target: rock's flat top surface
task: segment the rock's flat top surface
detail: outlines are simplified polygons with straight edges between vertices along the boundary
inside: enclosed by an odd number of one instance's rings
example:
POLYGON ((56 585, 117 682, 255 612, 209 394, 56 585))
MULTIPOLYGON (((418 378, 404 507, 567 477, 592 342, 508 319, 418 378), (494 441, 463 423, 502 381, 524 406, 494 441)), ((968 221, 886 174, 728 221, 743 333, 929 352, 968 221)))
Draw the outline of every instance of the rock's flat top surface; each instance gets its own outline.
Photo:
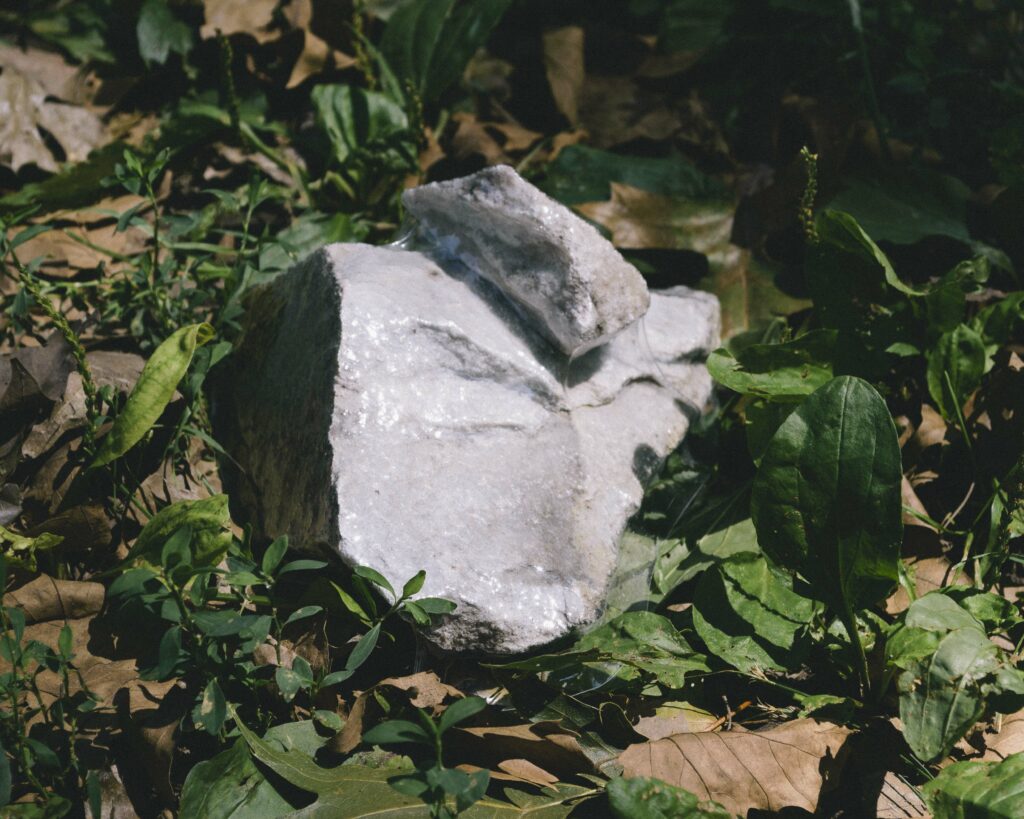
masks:
POLYGON ((578 353, 602 343, 646 313, 649 301, 646 285, 639 273, 593 227, 525 181, 508 166, 496 166, 461 179, 430 184, 407 191, 403 196, 404 207, 418 220, 420 230, 446 257, 458 259, 491 281, 536 320, 535 325, 566 354, 578 353))
POLYGON ((551 344, 545 328, 473 268, 478 258, 454 259, 441 253, 333 244, 252 295, 245 338, 236 355, 233 383, 217 409, 223 436, 245 472, 232 491, 259 531, 271 537, 287 532, 297 544, 324 544, 351 564, 372 566, 398 585, 422 569, 426 571, 425 594, 448 597, 458 604, 457 613, 431 635, 444 648, 500 653, 520 652, 548 643, 598 616, 626 521, 640 504, 643 482, 680 440, 712 389, 702 359, 718 342, 718 305, 714 297, 682 288, 653 293, 647 316, 584 355, 571 360, 551 344))

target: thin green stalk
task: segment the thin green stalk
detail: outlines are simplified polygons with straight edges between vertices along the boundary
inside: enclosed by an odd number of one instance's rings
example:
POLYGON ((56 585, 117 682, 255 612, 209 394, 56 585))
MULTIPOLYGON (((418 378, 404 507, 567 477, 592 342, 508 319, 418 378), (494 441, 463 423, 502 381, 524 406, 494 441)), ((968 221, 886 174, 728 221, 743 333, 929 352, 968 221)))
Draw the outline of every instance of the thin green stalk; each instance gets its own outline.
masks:
POLYGON ((848 0, 852 26, 855 31, 870 115, 878 136, 882 156, 886 161, 891 163, 893 158, 888 142, 887 131, 878 101, 862 22, 860 0, 848 0))
POLYGON ((11 257, 22 284, 68 344, 76 363, 76 368, 81 378, 86 401, 87 422, 83 442, 83 448, 88 455, 93 454, 95 446, 95 437, 99 427, 99 402, 98 390, 92 375, 84 347, 65 317, 55 308, 43 292, 39 281, 18 258, 12 249, 11 257))
POLYGON ((856 625, 856 619, 852 611, 848 607, 841 617, 855 651, 858 675, 860 679, 862 697, 867 697, 870 691, 870 674, 866 655, 860 633, 856 625))

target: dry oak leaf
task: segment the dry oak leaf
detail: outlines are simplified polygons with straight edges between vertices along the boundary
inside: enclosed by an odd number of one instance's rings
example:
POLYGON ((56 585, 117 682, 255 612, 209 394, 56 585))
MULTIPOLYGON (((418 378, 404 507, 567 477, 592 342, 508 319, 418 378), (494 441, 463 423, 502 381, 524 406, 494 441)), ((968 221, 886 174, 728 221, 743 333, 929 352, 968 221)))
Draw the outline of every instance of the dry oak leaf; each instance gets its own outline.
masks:
POLYGON ((454 729, 445 736, 453 758, 500 770, 513 760, 526 760, 543 771, 562 778, 581 773, 594 773, 594 767, 581 748, 576 736, 552 721, 508 726, 483 726, 454 729))
POLYGON ((96 615, 102 608, 105 596, 105 588, 101 583, 55 579, 46 575, 41 575, 14 591, 3 595, 4 607, 19 607, 24 614, 26 623, 30 625, 51 620, 78 619, 96 615))
POLYGON ((301 33, 302 45, 285 86, 290 89, 299 85, 311 76, 320 73, 328 68, 343 69, 348 68, 356 64, 355 58, 333 47, 311 29, 315 15, 314 0, 293 0, 281 10, 284 17, 294 29, 301 33))
POLYGON ((1000 761, 1013 754, 1024 752, 1024 711, 1020 711, 1010 715, 1001 715, 997 717, 998 730, 990 730, 985 732, 986 752, 981 756, 981 761, 1000 761))
POLYGON ((579 101, 585 78, 584 55, 584 30, 576 25, 543 31, 542 37, 545 72, 557 108, 566 118, 571 125, 575 126, 579 120, 579 101))
MULTIPOLYGON (((104 263, 108 272, 116 272, 130 265, 129 257, 145 249, 149 238, 142 228, 132 226, 123 231, 116 231, 119 214, 144 203, 141 197, 126 195, 105 199, 87 208, 70 211, 59 211, 49 214, 44 220, 53 228, 30 238, 19 247, 19 254, 23 260, 42 259, 41 270, 47 277, 70 278, 82 270, 91 270, 104 263)), ((140 216, 149 209, 144 205, 139 211, 140 216)))
POLYGON ((722 719, 709 712, 686 703, 666 703, 656 709, 654 715, 641 717, 633 727, 635 731, 649 740, 658 740, 678 734, 704 732, 713 730, 722 724, 722 719))
POLYGON ((104 127, 97 116, 84 108, 51 100, 43 85, 13 68, 7 66, 0 75, 0 163, 7 165, 16 171, 26 164, 35 164, 42 170, 53 172, 58 170, 58 162, 46 144, 40 129, 44 130, 54 138, 63 150, 67 161, 78 162, 83 160, 106 139, 104 127))
POLYGON ((617 758, 627 777, 653 777, 690 791, 700 799, 717 801, 732 814, 746 815, 749 810, 777 811, 787 807, 798 807, 812 812, 816 810, 820 795, 834 785, 845 759, 844 747, 851 730, 834 724, 807 719, 799 719, 762 731, 681 734, 653 742, 631 745, 617 758))
POLYGON ((199 31, 202 39, 210 39, 220 34, 227 35, 242 33, 252 36, 261 44, 280 38, 280 32, 267 30, 271 23, 278 0, 203 0, 205 22, 199 31))

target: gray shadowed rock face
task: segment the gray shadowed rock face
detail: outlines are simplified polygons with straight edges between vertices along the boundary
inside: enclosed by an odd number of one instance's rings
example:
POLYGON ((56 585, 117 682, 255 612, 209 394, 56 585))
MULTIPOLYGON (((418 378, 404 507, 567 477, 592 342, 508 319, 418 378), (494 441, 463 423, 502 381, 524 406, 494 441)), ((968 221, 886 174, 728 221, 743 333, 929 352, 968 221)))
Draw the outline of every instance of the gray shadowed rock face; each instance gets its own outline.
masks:
POLYGON ((625 524, 639 506, 645 481, 680 440, 710 395, 711 383, 702 360, 718 341, 719 311, 714 297, 681 287, 654 293, 642 320, 627 318, 648 296, 641 278, 597 232, 521 180, 513 182, 522 219, 509 218, 510 229, 524 236, 545 234, 551 254, 523 255, 539 264, 538 279, 581 283, 570 299, 605 304, 606 341, 571 360, 550 338, 560 310, 551 303, 529 311, 506 284, 529 291, 529 271, 487 234, 497 230, 494 213, 468 207, 476 181, 492 179, 495 170, 432 187, 430 211, 460 214, 463 235, 477 237, 465 256, 439 233, 419 250, 351 244, 327 246, 250 296, 246 332, 216 406, 219 433, 241 468, 231 497, 264 536, 290 535, 293 543, 337 550, 348 564, 374 567, 397 585, 424 568, 427 594, 453 599, 459 609, 430 635, 441 648, 511 654, 544 645, 597 618, 625 524), (596 294, 635 290, 635 276, 642 294, 618 309, 596 294), (530 211, 530 196, 551 218, 530 211), (610 260, 600 268, 583 268, 585 261, 610 260), (571 236, 570 246, 558 245, 559 234, 571 236))
POLYGON ((509 166, 496 166, 464 178, 425 185, 405 192, 402 204, 416 218, 420 235, 441 252, 464 263, 497 286, 532 319, 531 324, 568 355, 578 353, 603 343, 647 312, 649 297, 643 277, 590 225, 525 181, 509 166))

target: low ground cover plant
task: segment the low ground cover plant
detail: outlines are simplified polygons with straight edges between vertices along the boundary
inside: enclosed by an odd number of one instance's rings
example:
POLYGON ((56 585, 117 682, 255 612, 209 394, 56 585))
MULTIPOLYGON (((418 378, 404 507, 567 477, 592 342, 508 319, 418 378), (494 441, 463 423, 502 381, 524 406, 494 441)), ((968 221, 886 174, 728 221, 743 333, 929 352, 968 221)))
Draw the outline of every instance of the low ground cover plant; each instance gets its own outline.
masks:
POLYGON ((1024 149, 1020 12, 1012 3, 792 2, 402 0, 218 2, 49 0, 0 11, 0 347, 0 812, 12 816, 459 816, 714 817, 763 815, 1005 817, 1024 815, 1024 614, 1024 293, 1020 234, 1024 149), (287 538, 264 543, 230 513, 227 454, 212 431, 210 394, 237 341, 247 292, 328 241, 388 242, 402 235, 401 190, 504 162, 597 225, 656 288, 684 284, 715 292, 722 302, 723 344, 707 357, 717 398, 652 483, 623 540, 623 564, 601 621, 540 653, 510 658, 442 657, 424 635, 454 604, 421 594, 426 577, 384 577, 373 567, 348 567, 287 538))

